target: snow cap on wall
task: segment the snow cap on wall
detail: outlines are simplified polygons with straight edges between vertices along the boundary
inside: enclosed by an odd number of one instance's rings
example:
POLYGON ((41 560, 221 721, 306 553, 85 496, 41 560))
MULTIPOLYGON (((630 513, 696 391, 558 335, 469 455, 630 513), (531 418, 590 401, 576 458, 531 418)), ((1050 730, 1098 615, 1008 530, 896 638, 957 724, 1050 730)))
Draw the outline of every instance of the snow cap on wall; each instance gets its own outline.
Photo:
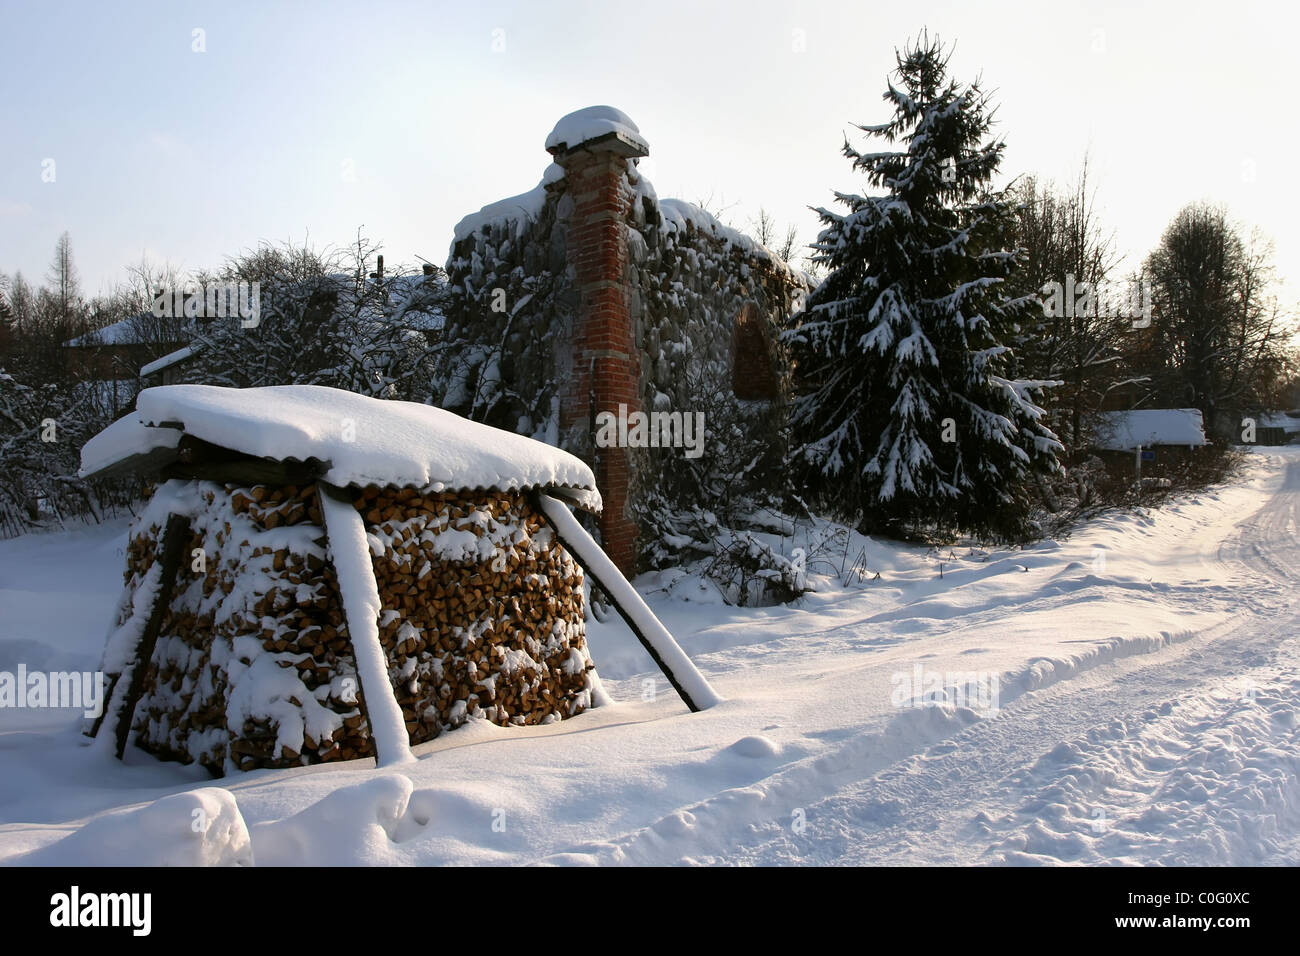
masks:
POLYGON ((546 202, 546 185, 563 177, 563 170, 555 164, 551 164, 538 185, 528 192, 492 203, 462 218, 455 227, 453 244, 487 227, 501 228, 507 223, 516 223, 516 237, 520 236, 527 225, 539 216, 546 202))

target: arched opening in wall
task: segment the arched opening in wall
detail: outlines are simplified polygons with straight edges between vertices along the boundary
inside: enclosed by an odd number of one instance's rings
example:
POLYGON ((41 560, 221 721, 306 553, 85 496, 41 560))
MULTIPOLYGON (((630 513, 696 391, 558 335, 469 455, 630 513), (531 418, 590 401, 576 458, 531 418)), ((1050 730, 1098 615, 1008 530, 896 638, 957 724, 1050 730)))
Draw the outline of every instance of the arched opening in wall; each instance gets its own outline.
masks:
POLYGON ((751 302, 746 302, 737 315, 733 332, 733 357, 732 380, 733 393, 739 400, 771 400, 777 397, 778 385, 768 337, 757 306, 751 302))

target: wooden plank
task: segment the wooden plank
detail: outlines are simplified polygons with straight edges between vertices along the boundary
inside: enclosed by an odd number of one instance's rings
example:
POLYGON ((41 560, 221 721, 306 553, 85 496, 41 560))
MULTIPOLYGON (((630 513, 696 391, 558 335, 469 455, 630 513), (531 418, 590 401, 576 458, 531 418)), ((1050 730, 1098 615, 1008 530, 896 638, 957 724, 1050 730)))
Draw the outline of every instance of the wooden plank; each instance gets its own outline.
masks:
POLYGON ((233 451, 185 434, 178 445, 174 460, 164 465, 159 472, 160 478, 194 479, 246 485, 299 485, 311 483, 326 474, 331 463, 312 458, 305 461, 264 458, 233 451))
POLYGON ((329 549, 338 581, 338 589, 361 691, 360 707, 368 725, 378 767, 416 760, 410 750, 410 740, 388 671, 388 660, 379 638, 378 622, 382 607, 363 520, 348 494, 343 489, 321 482, 317 486, 329 549))
MULTIPOLYGON (((269 484, 284 485, 309 483, 324 475, 331 466, 330 462, 312 458, 304 461, 264 458, 233 451, 188 435, 183 435, 176 447, 155 448, 147 452, 131 455, 84 476, 88 478, 112 478, 134 473, 145 475, 157 474, 158 479, 203 480, 244 485, 269 484)), ((167 422, 157 427, 180 427, 179 423, 167 422)))
POLYGON ((169 515, 164 533, 159 584, 147 621, 136 648, 135 662, 125 700, 117 717, 116 730, 116 755, 119 760, 123 757, 135 710, 143 689, 144 680, 154 652, 164 616, 170 603, 181 562, 183 548, 189 537, 190 526, 187 516, 174 514, 169 515))
POLYGON ((159 447, 147 452, 131 455, 82 476, 85 480, 98 479, 117 478, 132 474, 150 474, 163 468, 175 460, 178 452, 175 448, 159 447))
POLYGON ((542 492, 533 491, 534 505, 553 530, 559 542, 593 580, 610 598, 615 608, 683 701, 693 713, 720 702, 720 698, 666 629, 601 549, 579 524, 563 502, 542 492), (634 599, 633 606, 627 606, 619 597, 619 592, 630 592, 634 599))
POLYGON ((249 459, 245 461, 215 462, 193 465, 177 462, 170 463, 159 470, 159 479, 203 480, 247 486, 260 485, 282 486, 310 484, 323 475, 329 468, 328 464, 291 462, 282 462, 266 459, 249 459))

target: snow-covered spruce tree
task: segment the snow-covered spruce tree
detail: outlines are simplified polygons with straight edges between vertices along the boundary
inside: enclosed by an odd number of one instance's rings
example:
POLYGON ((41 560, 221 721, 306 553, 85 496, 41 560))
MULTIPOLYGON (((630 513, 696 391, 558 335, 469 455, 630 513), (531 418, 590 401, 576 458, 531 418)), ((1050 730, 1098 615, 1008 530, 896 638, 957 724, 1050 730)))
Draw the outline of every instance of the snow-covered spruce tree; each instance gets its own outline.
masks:
POLYGON ((791 413, 797 458, 813 496, 866 531, 898 537, 968 533, 994 539, 1019 539, 1030 532, 1030 476, 1057 470, 1060 444, 1043 420, 1037 397, 1051 382, 1011 380, 1008 337, 1038 303, 1027 297, 1012 299, 1003 284, 1017 266, 1012 203, 989 187, 1005 144, 986 139, 991 124, 987 98, 977 83, 965 87, 947 78, 947 56, 940 42, 925 36, 896 56, 898 85, 890 83, 884 97, 895 111, 889 123, 858 128, 903 149, 861 153, 846 141, 842 152, 882 195, 835 194, 848 213, 817 210, 825 226, 814 247, 816 260, 829 269, 797 327, 785 333, 795 356, 798 395, 791 413))

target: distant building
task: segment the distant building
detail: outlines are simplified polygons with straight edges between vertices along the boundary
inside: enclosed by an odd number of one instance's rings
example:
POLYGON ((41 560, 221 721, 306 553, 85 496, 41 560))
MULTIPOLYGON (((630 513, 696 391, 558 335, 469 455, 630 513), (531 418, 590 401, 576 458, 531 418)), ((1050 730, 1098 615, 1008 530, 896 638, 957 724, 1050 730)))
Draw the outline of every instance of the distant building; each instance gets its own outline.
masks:
POLYGON ((66 368, 81 380, 116 381, 135 381, 141 367, 189 342, 189 333, 174 323, 164 323, 145 311, 63 343, 66 368))
POLYGON ((1206 437, 1201 410, 1184 408, 1180 409, 1149 409, 1103 412, 1096 427, 1093 448, 1112 469, 1140 468, 1143 473, 1161 474, 1170 467, 1187 461, 1197 450, 1210 444, 1206 437))
POLYGON ((1290 411, 1266 413, 1258 416, 1256 430, 1256 444, 1265 445, 1285 445, 1300 442, 1300 409, 1290 411))

